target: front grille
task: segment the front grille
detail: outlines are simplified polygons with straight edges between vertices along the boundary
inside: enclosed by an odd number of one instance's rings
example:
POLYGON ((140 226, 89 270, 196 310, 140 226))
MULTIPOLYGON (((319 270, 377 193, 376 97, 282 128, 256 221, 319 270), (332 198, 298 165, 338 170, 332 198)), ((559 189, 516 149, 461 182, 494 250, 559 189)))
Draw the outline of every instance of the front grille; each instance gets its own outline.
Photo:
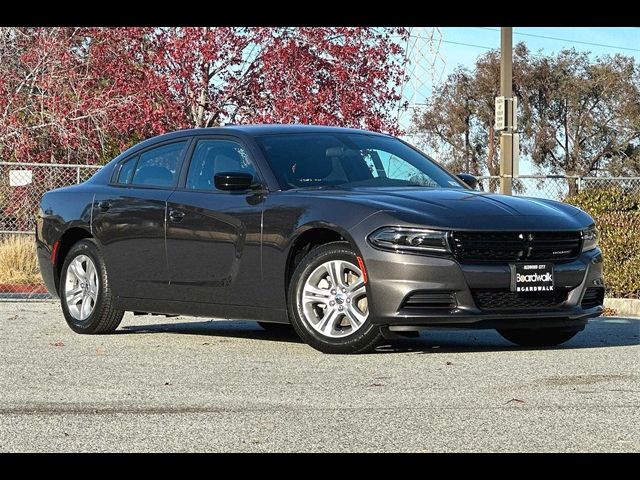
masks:
POLYGON ((557 290, 550 292, 534 292, 530 293, 514 292, 507 289, 472 289, 471 293, 478 308, 485 311, 534 311, 542 309, 554 309, 559 307, 561 303, 567 300, 568 290, 557 290))
POLYGON ((487 262, 522 261, 565 261, 575 259, 581 252, 581 232, 575 231, 573 232, 453 232, 451 237, 454 256, 460 261, 487 262))
POLYGON ((604 301, 604 295, 605 291, 604 287, 591 287, 586 289, 581 304, 582 308, 587 309, 593 308, 598 306, 602 306, 604 301))
POLYGON ((455 294, 450 291, 445 291, 437 290, 431 291, 425 290, 423 291, 416 291, 409 294, 402 303, 401 308, 404 309, 439 309, 450 310, 456 308, 456 303, 455 294))

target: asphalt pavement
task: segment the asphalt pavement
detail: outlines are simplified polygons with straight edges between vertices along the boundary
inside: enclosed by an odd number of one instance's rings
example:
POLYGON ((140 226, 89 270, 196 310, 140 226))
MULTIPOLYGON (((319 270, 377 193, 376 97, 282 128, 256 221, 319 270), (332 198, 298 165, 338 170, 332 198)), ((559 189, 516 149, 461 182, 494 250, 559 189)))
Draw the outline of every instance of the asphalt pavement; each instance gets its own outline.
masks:
POLYGON ((493 331, 428 331, 415 340, 394 341, 371 354, 352 356, 326 356, 301 343, 294 334, 267 334, 255 322, 127 315, 115 335, 85 336, 74 334, 66 325, 57 303, 0 302, 0 451, 298 451, 305 452, 402 451, 420 452, 467 451, 587 451, 640 452, 640 318, 598 318, 566 345, 552 349, 516 349, 493 331))

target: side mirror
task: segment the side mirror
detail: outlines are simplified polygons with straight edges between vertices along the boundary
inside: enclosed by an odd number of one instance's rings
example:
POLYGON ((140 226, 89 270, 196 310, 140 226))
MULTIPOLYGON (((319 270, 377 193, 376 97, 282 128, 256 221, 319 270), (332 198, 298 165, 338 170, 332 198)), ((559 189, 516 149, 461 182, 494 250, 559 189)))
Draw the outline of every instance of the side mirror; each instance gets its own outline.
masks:
POLYGON ((240 191, 247 190, 253 185, 253 175, 248 173, 240 172, 221 172, 215 174, 214 179, 215 187, 220 190, 233 191, 240 191))
POLYGON ((478 183, 478 179, 474 176, 470 174, 464 173, 461 173, 457 174, 458 179, 459 179, 472 189, 477 189, 478 183))

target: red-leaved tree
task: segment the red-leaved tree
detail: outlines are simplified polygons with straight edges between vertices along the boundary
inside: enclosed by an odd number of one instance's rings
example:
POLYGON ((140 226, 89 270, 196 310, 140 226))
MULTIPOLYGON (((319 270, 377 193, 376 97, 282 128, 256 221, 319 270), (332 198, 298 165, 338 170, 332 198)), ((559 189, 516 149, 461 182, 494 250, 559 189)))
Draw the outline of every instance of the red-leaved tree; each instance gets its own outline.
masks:
POLYGON ((170 129, 187 126, 174 97, 168 93, 153 71, 139 46, 146 32, 138 28, 106 29, 84 28, 18 28, 2 29, 0 53, 0 157, 5 161, 20 161, 93 164, 110 157, 129 143, 170 129))
POLYGON ((144 138, 179 128, 214 126, 226 123, 313 123, 360 127, 397 133, 397 126, 393 113, 399 102, 398 87, 404 81, 401 42, 406 30, 356 27, 272 28, 189 27, 185 28, 65 28, 0 28, 0 159, 7 161, 25 161, 92 164, 107 161, 122 149, 144 138))

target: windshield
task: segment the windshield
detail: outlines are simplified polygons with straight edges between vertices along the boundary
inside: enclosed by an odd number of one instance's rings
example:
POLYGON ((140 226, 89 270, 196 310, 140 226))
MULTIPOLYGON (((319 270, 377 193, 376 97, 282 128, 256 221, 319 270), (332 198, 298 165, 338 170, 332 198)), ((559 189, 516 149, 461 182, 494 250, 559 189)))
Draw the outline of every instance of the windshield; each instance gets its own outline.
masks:
POLYGON ((329 187, 393 187, 416 186, 436 188, 464 188, 457 179, 438 166, 427 157, 395 138, 375 135, 344 133, 314 133, 312 134, 295 134, 267 135, 256 138, 280 184, 282 189, 329 187))

